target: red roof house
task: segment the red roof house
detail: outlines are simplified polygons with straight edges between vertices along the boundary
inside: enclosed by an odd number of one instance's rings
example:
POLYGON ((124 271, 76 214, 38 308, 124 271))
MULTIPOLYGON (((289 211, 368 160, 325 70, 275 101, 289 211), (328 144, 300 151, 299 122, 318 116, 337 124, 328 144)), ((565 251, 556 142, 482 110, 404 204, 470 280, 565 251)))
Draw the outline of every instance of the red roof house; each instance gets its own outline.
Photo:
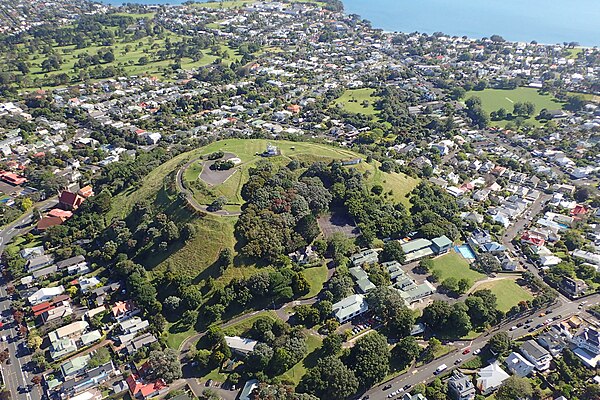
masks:
POLYGON ((27 179, 11 172, 1 171, 0 174, 0 179, 8 183, 16 186, 21 185, 27 182, 27 179))
POLYGON ((144 383, 139 376, 135 374, 132 374, 126 378, 126 379, 130 392, 133 398, 140 399, 145 399, 154 397, 166 392, 169 388, 163 380, 161 379, 151 382, 144 383))
POLYGON ((82 204, 85 199, 84 197, 66 190, 61 192, 59 199, 59 203, 64 209, 69 210, 75 210, 82 204))
POLYGON ((581 205, 577 204, 574 209, 572 209, 570 213, 571 213, 572 216, 579 216, 587 214, 587 210, 588 211, 585 206, 581 205))
POLYGON ((73 213, 70 211, 62 210, 57 208, 53 208, 48 214, 48 216, 53 217, 68 219, 68 218, 72 217, 73 213))

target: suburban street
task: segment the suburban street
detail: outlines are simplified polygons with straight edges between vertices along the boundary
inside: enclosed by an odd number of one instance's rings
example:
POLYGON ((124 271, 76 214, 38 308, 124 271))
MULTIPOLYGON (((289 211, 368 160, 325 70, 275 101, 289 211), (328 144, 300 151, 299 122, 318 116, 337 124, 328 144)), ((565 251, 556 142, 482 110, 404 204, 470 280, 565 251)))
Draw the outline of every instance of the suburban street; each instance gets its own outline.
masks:
MULTIPOLYGON (((433 379, 436 368, 442 364, 446 364, 448 368, 444 373, 444 375, 448 374, 451 370, 459 366, 454 364, 460 357, 465 361, 472 357, 473 352, 483 348, 491 336, 496 333, 503 331, 509 332, 510 336, 516 339, 529 333, 524 326, 510 331, 511 327, 516 327, 517 324, 522 323, 529 319, 533 319, 531 326, 542 324, 549 318, 559 315, 564 319, 572 315, 586 313, 583 310, 578 308, 579 303, 573 302, 560 302, 551 307, 552 313, 547 316, 540 317, 538 313, 507 322, 500 325, 470 342, 468 341, 454 342, 455 349, 446 355, 434 361, 419 368, 412 368, 400 376, 390 381, 386 382, 371 389, 364 394, 369 396, 371 400, 387 399, 388 394, 407 385, 415 386, 420 383, 425 383, 433 379), (466 355, 462 354, 465 348, 470 348, 470 353, 466 355), (384 391, 383 387, 389 384, 393 387, 384 391)), ((600 302, 600 294, 596 294, 585 299, 588 305, 590 305, 600 302)), ((395 396, 397 399, 402 394, 395 396)))
MULTIPOLYGON (((20 218, 8 225, 0 232, 0 256, 6 246, 14 237, 25 233, 31 229, 32 217, 33 209, 20 218)), ((55 207, 59 203, 56 196, 34 205, 42 212, 43 212, 55 207)))
POLYGON ((10 305, 11 301, 7 295, 4 278, 0 278, 0 313, 3 320, 7 321, 0 331, 0 335, 9 338, 8 341, 4 341, 0 342, 0 352, 7 348, 9 349, 9 354, 10 364, 4 363, 0 366, 3 380, 13 399, 25 400, 40 400, 42 396, 40 387, 32 385, 31 378, 35 376, 23 370, 23 366, 27 364, 32 358, 28 355, 22 355, 18 358, 17 354, 19 343, 24 342, 19 336, 11 316, 10 305), (27 386, 29 385, 33 386, 31 392, 27 393, 19 393, 18 388, 27 386))

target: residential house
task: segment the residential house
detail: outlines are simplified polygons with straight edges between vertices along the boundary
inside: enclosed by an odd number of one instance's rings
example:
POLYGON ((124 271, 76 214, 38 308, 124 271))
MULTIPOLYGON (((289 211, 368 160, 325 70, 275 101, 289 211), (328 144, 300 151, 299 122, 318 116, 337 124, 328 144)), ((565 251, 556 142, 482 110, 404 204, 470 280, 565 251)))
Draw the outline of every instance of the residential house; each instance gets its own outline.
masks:
POLYGON ((588 285, 582 280, 577 278, 563 277, 561 284, 561 288, 567 293, 572 296, 577 297, 585 293, 588 289, 588 285))
POLYGON ((544 371, 549 369, 552 357, 548 351, 541 346, 534 340, 529 340, 520 345, 519 351, 523 356, 535 366, 536 370, 540 371, 544 371))
POLYGON ((487 230, 479 229, 475 229, 471 234, 467 240, 468 244, 475 250, 480 249, 484 245, 493 241, 492 237, 487 230))
POLYGON ((467 376, 460 372, 455 370, 452 375, 448 381, 448 396, 454 400, 472 400, 475 398, 476 390, 470 377, 467 376))
POLYGON ((41 313, 41 318, 44 323, 47 323, 57 319, 61 319, 65 317, 73 314, 73 309, 72 309, 69 301, 66 300, 55 304, 51 307, 41 313))
POLYGON ((65 381, 62 385, 61 391, 63 396, 70 397, 75 395, 81 392, 98 386, 104 383, 114 376, 120 375, 120 371, 114 367, 112 361, 107 362, 109 363, 90 369, 85 369, 77 376, 70 377, 69 379, 65 379, 65 381))
POLYGON ((75 357, 63 363, 60 367, 63 377, 66 379, 72 376, 78 375, 83 372, 84 372, 91 357, 90 355, 84 355, 79 357, 75 357))
POLYGON ((95 301, 97 306, 103 306, 107 296, 119 289, 121 286, 120 282, 115 282, 110 284, 94 289, 90 292, 92 297, 95 301))
POLYGON ((138 332, 145 330, 149 326, 149 322, 138 317, 134 317, 129 319, 119 322, 120 329, 122 333, 118 338, 121 344, 127 344, 136 336, 138 332))
POLYGON ((554 330, 551 330, 540 334, 537 338, 537 342, 543 347, 554 357, 558 356, 563 350, 566 346, 566 344, 560 335, 554 330))
POLYGON ((482 395, 486 396, 490 394, 496 390, 505 380, 509 378, 509 376, 500 366, 496 360, 495 362, 481 369, 480 369, 476 383, 477 388, 482 395))
POLYGON ((34 279, 39 280, 51 275, 55 274, 57 272, 57 268, 54 264, 47 267, 33 271, 32 275, 34 279))
POLYGON ((83 271, 87 265, 86 259, 83 255, 79 255, 57 262, 56 261, 56 265, 59 270, 67 269, 70 274, 77 273, 83 273, 83 271))
POLYGON ((135 316, 142 311, 130 300, 125 301, 118 301, 112 306, 111 311, 113 317, 115 321, 120 322, 124 321, 135 316))
POLYGON ((102 335, 99 330, 94 330, 81 335, 81 336, 79 340, 80 341, 82 346, 86 347, 102 339, 102 335))
POLYGON ((296 263, 300 265, 306 265, 314 262, 318 260, 318 254, 314 251, 312 246, 307 246, 304 248, 296 251, 296 252, 288 254, 292 262, 296 263))
POLYGON ((103 395, 99 389, 94 388, 87 391, 81 393, 71 398, 70 400, 99 400, 103 399, 103 395))
POLYGON ((252 379, 247 381, 242 389, 238 398, 238 400, 251 400, 251 396, 253 391, 259 386, 259 381, 255 379, 252 379))
POLYGON ((40 289, 28 297, 28 300, 31 305, 36 305, 45 301, 50 300, 56 296, 63 294, 65 290, 63 286, 59 285, 61 286, 44 288, 40 289))
POLYGON ((53 259, 52 256, 48 255, 42 255, 37 257, 29 259, 26 265, 26 267, 29 273, 38 270, 47 266, 48 266, 53 263, 53 259))
POLYGON ((600 364, 600 333, 596 328, 586 327, 572 339, 572 343, 578 347, 573 351, 588 367, 595 368, 600 364))
POLYGON ((59 197, 59 206, 66 210, 71 211, 77 210, 81 204, 85 201, 85 197, 67 190, 63 190, 59 197))
POLYGON ((519 377, 525 377, 532 373, 535 368, 534 364, 533 364, 526 359, 520 354, 513 351, 505 360, 505 364, 510 372, 515 375, 519 377))
POLYGON ((235 336, 225 336, 225 340, 228 346, 233 352, 245 357, 254 350, 254 348, 258 343, 258 341, 252 339, 235 336))
POLYGON ((131 340, 123 350, 125 354, 130 355, 135 354, 138 350, 151 344, 157 342, 157 338, 153 334, 149 333, 145 333, 131 340))
POLYGON ((347 297, 338 302, 333 304, 332 307, 333 313, 336 319, 341 323, 343 323, 351 319, 368 311, 368 305, 364 296, 360 294, 356 294, 347 297))
POLYGON ((83 293, 87 293, 89 291, 93 288, 96 288, 100 283, 100 281, 94 276, 88 278, 84 277, 79 279, 78 282, 80 288, 83 293))
POLYGON ((349 273, 355 278, 357 286, 359 287, 359 291, 364 294, 371 290, 375 289, 375 285, 369 280, 368 275, 361 267, 357 266, 349 269, 349 273))
POLYGON ((427 400, 427 398, 423 395, 420 393, 418 393, 413 395, 409 393, 404 393, 404 394, 401 399, 404 400, 427 400))
POLYGON ((159 379, 155 381, 147 382, 141 379, 139 375, 133 373, 127 377, 126 380, 131 396, 135 399, 142 400, 155 397, 167 392, 169 388, 163 380, 159 379))
POLYGON ((20 251, 20 256, 25 259, 27 260, 38 257, 44 255, 44 247, 42 246, 35 246, 37 247, 25 248, 20 251))

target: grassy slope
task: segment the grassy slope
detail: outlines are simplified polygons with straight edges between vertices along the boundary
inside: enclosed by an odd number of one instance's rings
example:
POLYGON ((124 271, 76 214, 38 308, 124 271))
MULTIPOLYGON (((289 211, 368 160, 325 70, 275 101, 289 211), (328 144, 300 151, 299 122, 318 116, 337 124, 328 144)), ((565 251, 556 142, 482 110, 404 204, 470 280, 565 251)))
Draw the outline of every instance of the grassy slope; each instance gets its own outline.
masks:
POLYGON ((226 0, 222 1, 206 1, 208 2, 201 1, 195 4, 195 6, 200 7, 219 9, 224 9, 239 8, 246 5, 251 4, 255 2, 255 0, 226 0))
POLYGON ((483 283, 476 290, 485 289, 489 289, 497 296, 498 302, 498 309, 505 312, 509 311, 511 307, 516 306, 519 302, 533 299, 532 294, 518 285, 514 279, 508 278, 506 279, 483 283))
POLYGON ((303 298, 310 298, 316 296, 323 288, 324 283, 327 281, 328 271, 326 264, 321 266, 313 267, 303 270, 303 273, 307 280, 310 286, 310 291, 303 298))
MULTIPOLYGON (((486 112, 490 113, 504 107, 510 113, 512 112, 514 103, 519 102, 524 102, 528 101, 534 103, 536 107, 534 117, 537 116, 542 109, 554 110, 562 108, 562 104, 555 100, 549 95, 540 95, 537 90, 533 88, 528 88, 520 87, 514 90, 486 89, 482 91, 470 91, 465 95, 465 99, 472 97, 480 97, 483 107, 486 112)), ((507 121, 492 121, 491 124, 497 126, 505 126, 507 121)), ((538 125, 540 123, 532 117, 526 120, 538 125)))
POLYGON ((449 253, 433 260, 434 266, 434 270, 439 270, 441 274, 441 281, 450 277, 455 277, 456 279, 467 278, 473 283, 484 278, 485 275, 471 269, 470 268, 468 262, 461 256, 453 251, 449 253))

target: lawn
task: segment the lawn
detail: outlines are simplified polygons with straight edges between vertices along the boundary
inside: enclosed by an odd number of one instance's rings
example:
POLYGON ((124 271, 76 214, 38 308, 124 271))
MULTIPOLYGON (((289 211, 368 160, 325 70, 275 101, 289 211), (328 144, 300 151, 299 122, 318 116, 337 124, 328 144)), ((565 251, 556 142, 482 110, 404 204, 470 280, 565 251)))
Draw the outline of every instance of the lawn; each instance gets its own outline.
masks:
POLYGON ((311 298, 315 296, 322 290, 323 286, 327 279, 328 274, 328 270, 326 265, 322 265, 320 266, 308 268, 302 271, 308 282, 310 286, 310 292, 303 297, 305 298, 311 298))
POLYGON ((277 315, 273 311, 267 310, 269 311, 262 311, 258 312, 251 317, 237 323, 231 325, 223 329, 223 331, 226 335, 233 336, 243 336, 251 329, 253 325, 258 319, 265 318, 275 321, 277 319, 277 315))
POLYGON ((322 339, 318 336, 312 333, 308 333, 306 342, 307 346, 307 356, 296 364, 281 376, 282 381, 289 382, 295 386, 298 384, 307 371, 307 369, 313 367, 316 363, 319 357, 318 351, 317 349, 321 347, 322 339))
POLYGON ((368 88, 363 88, 361 89, 349 89, 344 92, 341 97, 334 101, 336 105, 341 104, 346 111, 359 114, 374 115, 378 112, 374 107, 374 103, 380 98, 374 95, 376 89, 368 88), (366 101, 369 104, 362 104, 366 101))
MULTIPOLYGON (((533 88, 528 88, 520 87, 512 90, 492 89, 486 89, 482 91, 470 91, 465 96, 465 100, 471 97, 480 97, 484 110, 488 113, 503 108, 512 113, 514 103, 521 102, 532 102, 536 106, 534 116, 526 120, 538 125, 540 124, 534 117, 537 116, 542 109, 555 110, 562 108, 562 104, 554 99, 549 95, 543 95, 539 94, 538 90, 533 88)), ((491 121, 491 125, 502 126, 506 125, 507 121, 491 121)))
POLYGON ((183 341, 190 336, 197 332, 192 328, 184 331, 180 331, 176 325, 178 324, 168 323, 165 335, 166 335, 166 343, 169 348, 175 349, 179 349, 183 341))
POLYGON ((440 281, 452 277, 458 279, 467 278, 472 284, 477 281, 485 278, 485 275, 476 271, 471 269, 468 262, 460 255, 452 250, 450 253, 434 259, 433 262, 433 269, 439 271, 440 275, 440 281))
POLYGON ((478 290, 483 289, 489 289, 497 296, 497 308, 501 311, 506 312, 522 301, 532 300, 533 298, 532 294, 517 284, 513 278, 508 278, 504 279, 483 283, 477 288, 478 290))

